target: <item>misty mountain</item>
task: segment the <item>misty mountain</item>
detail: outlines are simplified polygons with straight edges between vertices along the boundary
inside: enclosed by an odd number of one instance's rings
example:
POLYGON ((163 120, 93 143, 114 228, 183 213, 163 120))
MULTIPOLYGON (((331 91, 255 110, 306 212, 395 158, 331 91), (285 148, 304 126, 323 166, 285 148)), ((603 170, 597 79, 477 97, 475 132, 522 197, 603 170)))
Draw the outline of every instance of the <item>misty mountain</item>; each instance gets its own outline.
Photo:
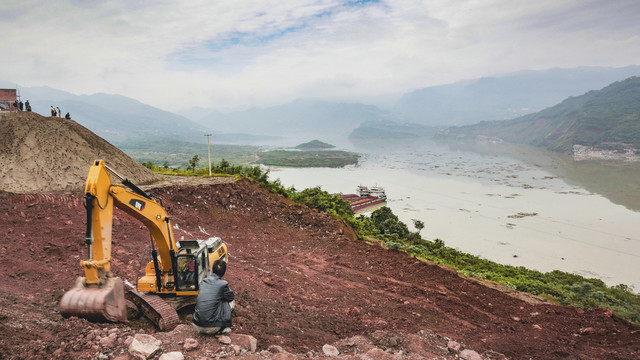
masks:
POLYGON ((387 121, 368 121, 363 123, 349 135, 349 139, 355 143, 378 142, 383 142, 387 141, 392 142, 417 140, 419 139, 430 138, 437 133, 438 128, 412 123, 403 123, 387 121))
POLYGON ((616 82, 598 91, 591 91, 581 96, 569 98, 559 104, 536 113, 527 115, 508 121, 498 121, 484 122, 474 125, 449 129, 445 132, 447 137, 460 138, 479 135, 495 137, 514 143, 524 143, 559 151, 569 151, 575 144, 610 148, 612 146, 627 144, 640 144, 640 77, 632 77, 623 81, 616 82))
POLYGON ((209 130, 204 126, 179 115, 159 109, 130 98, 119 95, 112 95, 99 93, 91 95, 77 95, 48 87, 34 87, 30 88, 20 88, 21 99, 30 101, 33 111, 46 116, 50 116, 50 106, 59 107, 63 117, 68 111, 74 120, 108 141, 116 143, 146 137, 174 137, 184 139, 197 136, 198 140, 209 130))
POLYGON ((578 96, 588 91, 601 88, 615 81, 619 81, 640 74, 640 66, 630 66, 622 68, 584 67, 570 69, 553 69, 541 71, 523 71, 501 76, 462 81, 453 84, 429 87, 411 92, 401 97, 394 108, 396 112, 403 114, 409 121, 421 124, 435 126, 467 125, 483 121, 512 119, 516 117, 535 112, 558 103, 570 96, 578 96))
MULTIPOLYGON (((124 96, 99 93, 91 95, 77 95, 46 86, 44 87, 19 87, 20 94, 23 101, 29 100, 34 112, 50 117, 50 106, 59 107, 63 115, 69 112, 73 120, 84 126, 111 143, 120 144, 152 139, 157 142, 166 141, 187 141, 199 143, 206 143, 205 133, 213 133, 217 142, 248 142, 257 141, 258 137, 245 134, 223 134, 180 115, 159 109, 124 96)), ((11 88, 16 88, 16 85, 5 81, 0 81, 0 87, 11 88)))
MULTIPOLYGON (((503 76, 478 79, 422 89, 405 95, 400 99, 393 110, 387 110, 371 105, 322 101, 300 100, 283 105, 226 113, 204 108, 194 108, 177 114, 161 110, 124 96, 103 94, 76 95, 49 87, 20 88, 22 100, 29 99, 35 112, 48 116, 50 105, 61 107, 62 115, 69 111, 73 119, 114 144, 143 138, 170 139, 181 141, 206 142, 204 133, 213 133, 216 141, 254 143, 260 140, 271 140, 275 137, 305 141, 319 137, 334 143, 342 143, 351 134, 351 138, 383 138, 388 135, 396 138, 422 136, 430 132, 429 128, 418 128, 415 124, 437 127, 474 123, 484 120, 510 119, 554 105, 569 96, 575 96, 640 73, 640 65, 622 68, 605 68, 593 67, 570 69, 555 69, 543 71, 524 71, 503 76)), ((15 84, 0 81, 0 87, 15 88, 15 84)))
POLYGON ((217 118, 225 115, 224 113, 217 110, 207 108, 197 107, 192 107, 192 108, 180 110, 177 113, 185 117, 197 122, 201 122, 201 120, 209 118, 217 118))
MULTIPOLYGON (((349 134, 363 122, 374 120, 385 120, 389 121, 400 120, 401 116, 374 106, 355 103, 341 103, 322 101, 298 100, 288 104, 265 108, 256 108, 224 114, 214 111, 205 114, 198 118, 191 118, 204 125, 225 132, 241 132, 259 135, 268 135, 305 140, 321 136, 328 141, 344 140, 349 134)), ((200 109, 193 112, 183 112, 183 114, 197 114, 200 109)))

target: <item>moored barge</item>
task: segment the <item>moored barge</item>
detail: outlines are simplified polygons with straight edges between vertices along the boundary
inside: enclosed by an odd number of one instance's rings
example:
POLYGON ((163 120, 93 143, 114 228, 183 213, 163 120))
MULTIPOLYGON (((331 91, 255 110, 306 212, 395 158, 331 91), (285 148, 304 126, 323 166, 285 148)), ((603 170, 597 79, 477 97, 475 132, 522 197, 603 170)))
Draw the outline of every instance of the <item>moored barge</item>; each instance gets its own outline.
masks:
POLYGON ((384 188, 379 186, 369 187, 360 185, 357 188, 356 194, 339 194, 340 198, 349 202, 354 212, 362 212, 369 208, 386 203, 387 197, 384 188))

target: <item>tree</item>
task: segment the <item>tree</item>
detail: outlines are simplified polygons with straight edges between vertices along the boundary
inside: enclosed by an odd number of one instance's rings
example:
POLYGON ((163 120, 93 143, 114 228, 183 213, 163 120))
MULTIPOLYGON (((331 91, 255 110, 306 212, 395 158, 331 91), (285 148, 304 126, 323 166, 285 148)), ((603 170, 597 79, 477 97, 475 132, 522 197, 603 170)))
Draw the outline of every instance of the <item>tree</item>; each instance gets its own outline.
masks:
POLYGON ((391 211, 391 209, 385 206, 381 208, 374 211, 371 216, 371 219, 374 225, 378 230, 382 234, 396 234, 400 237, 403 238, 408 235, 409 231, 406 225, 400 221, 396 215, 391 211))
POLYGON ((414 224, 414 226, 418 232, 419 235, 420 233, 420 232, 425 226, 424 222, 421 221, 416 219, 412 219, 414 224))
POLYGON ((189 160, 189 165, 193 172, 194 171, 195 173, 195 169, 199 161, 200 160, 198 155, 196 153, 191 160, 189 160))
POLYGON ((149 162, 142 162, 142 165, 146 167, 151 170, 157 169, 157 165, 152 161, 147 161, 149 162))
POLYGON ((163 168, 168 169, 169 167, 169 162, 165 160, 163 163, 163 168))
POLYGON ((348 216, 353 216, 353 211, 350 205, 347 201, 343 200, 337 195, 333 195, 323 190, 319 187, 309 188, 297 193, 293 194, 291 198, 295 201, 317 210, 320 211, 327 212, 335 216, 345 217, 348 216))

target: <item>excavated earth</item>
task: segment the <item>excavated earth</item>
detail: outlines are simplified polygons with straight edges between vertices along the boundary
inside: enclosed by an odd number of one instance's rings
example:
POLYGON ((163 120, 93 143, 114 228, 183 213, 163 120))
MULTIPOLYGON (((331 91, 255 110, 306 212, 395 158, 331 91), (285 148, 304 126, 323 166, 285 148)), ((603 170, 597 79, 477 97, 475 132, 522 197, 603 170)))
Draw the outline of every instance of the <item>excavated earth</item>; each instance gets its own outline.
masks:
MULTIPOLYGON (((143 317, 132 316, 126 324, 93 323, 77 318, 64 319, 57 308, 61 296, 83 272, 78 263, 88 253, 83 241, 86 217, 81 195, 82 182, 92 160, 103 156, 111 166, 134 180, 147 175, 146 170, 113 147, 74 122, 29 115, 23 117, 0 117, 0 187, 0 205, 0 359, 134 359, 131 350, 137 339, 149 334, 159 341, 161 350, 148 356, 152 359, 182 358, 189 359, 223 358, 274 359, 318 358, 337 354, 344 359, 640 359, 640 327, 626 322, 605 309, 585 310, 545 303, 535 297, 463 277, 449 268, 414 259, 398 251, 384 249, 378 244, 357 239, 352 230, 340 221, 269 192, 250 180, 169 178, 149 189, 162 200, 173 221, 176 240, 220 236, 228 245, 230 260, 226 277, 237 296, 232 336, 219 339, 200 336, 189 327, 190 308, 181 313, 182 324, 170 332, 159 332, 143 317), (257 349, 248 344, 257 338, 257 349)), ((133 284, 142 275, 151 250, 148 231, 141 224, 116 208, 113 229, 113 273, 133 284)))
POLYGON ((138 184, 145 184, 157 181, 160 177, 149 170, 114 146, 73 120, 53 117, 45 117, 33 112, 22 112, 0 116, 0 190, 16 192, 39 192, 43 189, 50 191, 72 191, 83 187, 86 179, 87 171, 92 161, 96 159, 110 159, 108 164, 122 176, 126 177, 138 184))

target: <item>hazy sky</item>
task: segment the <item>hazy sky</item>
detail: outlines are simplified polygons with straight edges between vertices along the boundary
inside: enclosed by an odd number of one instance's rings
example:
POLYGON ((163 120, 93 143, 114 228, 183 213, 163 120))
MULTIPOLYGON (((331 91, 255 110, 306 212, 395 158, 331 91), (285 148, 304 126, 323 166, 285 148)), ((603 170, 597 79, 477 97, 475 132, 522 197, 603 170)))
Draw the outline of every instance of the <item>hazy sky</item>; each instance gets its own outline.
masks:
POLYGON ((26 87, 46 85, 77 94, 108 93, 125 95, 169 111, 196 106, 223 109, 278 104, 301 98, 373 102, 385 99, 394 100, 401 94, 418 88, 526 69, 586 66, 622 66, 640 63, 640 0, 533 0, 305 1, 267 0, 111 1, 77 0, 57 1, 3 0, 0 4, 0 32, 4 41, 0 55, 0 78, 26 87))

